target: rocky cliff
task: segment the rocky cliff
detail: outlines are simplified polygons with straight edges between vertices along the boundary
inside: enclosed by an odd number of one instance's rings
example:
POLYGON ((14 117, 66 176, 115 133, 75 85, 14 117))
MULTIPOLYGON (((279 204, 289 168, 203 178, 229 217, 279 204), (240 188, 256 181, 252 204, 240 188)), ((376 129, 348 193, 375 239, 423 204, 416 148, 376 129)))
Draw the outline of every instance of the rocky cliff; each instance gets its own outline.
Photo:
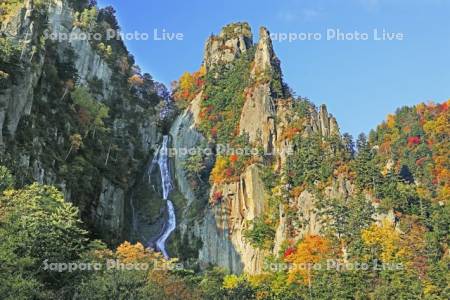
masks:
MULTIPOLYGON (((33 181, 60 186, 67 200, 75 203, 80 207, 85 221, 92 226, 93 230, 109 242, 116 243, 126 237, 131 238, 139 233, 132 233, 130 198, 134 197, 136 209, 147 205, 149 192, 134 195, 134 187, 142 181, 144 170, 161 137, 161 130, 158 125, 160 115, 155 106, 162 100, 157 93, 158 85, 148 76, 144 78, 132 68, 134 62, 121 41, 103 42, 114 50, 112 54, 100 51, 102 46, 87 39, 68 39, 67 36, 78 36, 82 33, 90 33, 99 26, 114 27, 100 18, 109 12, 90 6, 88 1, 37 1, 27 0, 13 7, 2 21, 0 33, 4 49, 11 49, 9 53, 3 52, 0 62, 2 72, 0 98, 0 129, 1 162, 12 167, 22 184, 33 181), (86 109, 75 103, 74 92, 87 89, 87 94, 108 111, 108 116, 92 126, 86 114, 86 109), (93 16, 88 24, 79 24, 80 15, 89 15, 93 16), (128 79, 133 76, 139 79, 137 85, 132 85, 128 79), (56 39, 46 38, 51 36, 64 37, 56 39)), ((160 210, 155 208, 150 219, 161 214, 160 210)))
MULTIPOLYGON (((199 93, 180 116, 174 122, 171 131, 174 140, 175 156, 175 172, 179 190, 188 200, 189 205, 184 208, 180 229, 201 239, 201 246, 198 250, 198 258, 202 264, 217 264, 237 273, 245 271, 251 273, 262 272, 265 258, 272 254, 277 255, 283 243, 294 235, 290 230, 292 217, 287 224, 286 209, 296 209, 300 218, 297 222, 308 223, 301 232, 318 233, 320 226, 315 215, 315 196, 306 191, 287 201, 290 205, 279 205, 275 212, 276 223, 273 247, 263 249, 253 246, 245 236, 245 232, 250 229, 255 220, 273 212, 269 208, 270 192, 263 182, 261 171, 266 164, 263 159, 248 164, 241 173, 232 180, 224 183, 214 183, 210 185, 208 207, 195 214, 204 216, 193 220, 190 216, 196 202, 201 202, 200 197, 193 189, 185 170, 185 162, 188 156, 180 154, 183 149, 190 149, 209 139, 199 132, 202 125, 202 103, 206 86, 199 93)), ((253 51, 254 55, 250 64, 250 85, 244 89, 244 100, 238 121, 239 135, 248 137, 248 146, 263 148, 266 158, 273 162, 268 164, 274 173, 284 169, 287 158, 293 150, 292 137, 287 137, 287 132, 297 123, 299 128, 297 133, 305 136, 317 134, 325 138, 340 135, 338 126, 334 117, 328 113, 326 107, 322 105, 318 111, 310 102, 306 106, 307 113, 303 116, 295 111, 295 107, 299 100, 293 99, 282 79, 280 63, 274 52, 267 28, 260 28, 258 43, 253 44, 251 31, 249 25, 245 23, 227 25, 218 35, 210 37, 206 43, 204 62, 208 72, 213 73, 219 65, 229 65, 246 53, 253 51)), ((351 187, 344 181, 340 185, 336 182, 329 187, 329 193, 346 197, 351 193, 351 187)), ((217 146, 210 140, 213 148, 217 146)), ((297 239, 302 236, 296 232, 297 239)))

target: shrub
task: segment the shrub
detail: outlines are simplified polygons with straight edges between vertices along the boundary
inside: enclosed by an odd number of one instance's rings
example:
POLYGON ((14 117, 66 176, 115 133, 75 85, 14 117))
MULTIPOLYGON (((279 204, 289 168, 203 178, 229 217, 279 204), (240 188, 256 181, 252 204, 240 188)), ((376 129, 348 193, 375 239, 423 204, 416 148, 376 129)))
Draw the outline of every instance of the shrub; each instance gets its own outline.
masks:
POLYGON ((92 31, 93 28, 96 22, 98 14, 97 8, 95 6, 88 8, 84 9, 81 13, 77 12, 75 13, 74 26, 80 28, 80 29, 88 32, 92 31))
POLYGON ((93 99, 93 98, 87 89, 83 87, 77 87, 71 94, 73 101, 77 105, 78 109, 78 117, 80 122, 82 126, 86 128, 86 132, 89 132, 91 130, 99 130, 103 131, 106 130, 104 122, 104 119, 108 117, 109 113, 109 108, 104 104, 93 99))
POLYGON ((268 249, 272 248, 275 235, 275 231, 272 226, 265 221, 263 217, 256 217, 251 223, 249 228, 244 231, 244 238, 253 246, 260 249, 268 249))
POLYGON ((14 178, 10 171, 5 167, 0 165, 0 193, 7 189, 12 187, 14 184, 14 178))

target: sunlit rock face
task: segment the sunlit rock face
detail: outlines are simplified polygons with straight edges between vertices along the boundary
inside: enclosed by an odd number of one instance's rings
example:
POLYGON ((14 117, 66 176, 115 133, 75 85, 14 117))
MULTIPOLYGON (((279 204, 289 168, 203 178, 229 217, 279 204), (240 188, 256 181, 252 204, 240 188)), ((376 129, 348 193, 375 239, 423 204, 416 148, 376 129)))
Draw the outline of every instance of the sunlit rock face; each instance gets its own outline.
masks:
POLYGON ((218 36, 211 36, 206 43, 204 54, 204 63, 208 70, 214 65, 221 63, 229 63, 247 51, 253 45, 253 37, 249 24, 244 22, 245 23, 239 23, 231 24, 223 28, 218 36))
MULTIPOLYGON (((288 236, 288 224, 286 224, 286 213, 281 206, 279 210, 279 222, 275 235, 274 248, 270 250, 256 249, 244 237, 244 233, 254 219, 262 216, 267 209, 268 194, 260 177, 260 166, 256 163, 247 167, 236 182, 223 184, 213 184, 210 188, 210 204, 217 193, 223 196, 220 203, 205 208, 201 220, 193 223, 188 221, 189 206, 199 201, 188 181, 183 166, 187 156, 175 151, 178 155, 174 158, 175 174, 178 188, 189 204, 180 220, 180 231, 192 233, 202 241, 202 246, 198 251, 199 262, 204 265, 216 264, 236 273, 244 272, 259 273, 263 271, 265 257, 271 254, 278 254, 284 241, 288 236)), ((291 142, 283 136, 283 132, 296 117, 292 112, 292 99, 283 88, 280 63, 274 52, 269 32, 265 27, 260 28, 258 42, 253 45, 250 27, 245 23, 235 23, 224 27, 218 36, 211 36, 205 44, 204 64, 209 71, 217 64, 228 64, 247 51, 254 51, 254 56, 250 71, 251 85, 245 89, 245 101, 240 115, 239 133, 248 135, 250 143, 255 146, 261 146, 265 152, 271 154, 275 161, 275 168, 281 170, 284 166, 287 158, 292 149, 291 142), (281 87, 277 92, 274 87, 281 87)), ((175 149, 191 148, 206 139, 196 129, 200 123, 199 114, 203 93, 199 93, 185 110, 174 122, 171 131, 175 149)), ((325 106, 321 106, 319 110, 311 106, 309 117, 304 120, 305 134, 318 133, 324 136, 339 135, 339 129, 335 118, 328 113, 325 106)), ((320 229, 320 225, 314 213, 314 196, 304 193, 297 198, 291 200, 305 216, 309 225, 299 236, 307 232, 315 233, 320 229)), ((346 193, 343 188, 333 188, 330 193, 346 193)))

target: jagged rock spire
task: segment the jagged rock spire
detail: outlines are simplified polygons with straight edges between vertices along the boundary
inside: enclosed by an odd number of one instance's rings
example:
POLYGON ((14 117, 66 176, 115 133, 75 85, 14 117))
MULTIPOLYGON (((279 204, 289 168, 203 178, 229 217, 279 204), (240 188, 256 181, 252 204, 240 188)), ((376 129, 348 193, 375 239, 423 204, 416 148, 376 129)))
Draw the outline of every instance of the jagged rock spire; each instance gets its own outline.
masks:
POLYGON ((256 47, 255 58, 255 64, 252 73, 255 75, 260 72, 267 71, 274 69, 279 69, 280 64, 278 59, 275 55, 269 31, 264 27, 260 27, 259 34, 260 38, 258 43, 256 47))
POLYGON ((314 109, 311 110, 311 127, 314 132, 318 132, 323 136, 339 135, 339 127, 336 120, 334 116, 328 113, 326 105, 321 105, 318 112, 314 109))
POLYGON ((233 23, 226 26, 222 29, 218 36, 212 35, 210 37, 206 42, 204 54, 204 63, 207 69, 211 68, 214 64, 223 63, 229 63, 244 53, 253 46, 253 36, 249 24, 245 22, 241 23, 233 23))

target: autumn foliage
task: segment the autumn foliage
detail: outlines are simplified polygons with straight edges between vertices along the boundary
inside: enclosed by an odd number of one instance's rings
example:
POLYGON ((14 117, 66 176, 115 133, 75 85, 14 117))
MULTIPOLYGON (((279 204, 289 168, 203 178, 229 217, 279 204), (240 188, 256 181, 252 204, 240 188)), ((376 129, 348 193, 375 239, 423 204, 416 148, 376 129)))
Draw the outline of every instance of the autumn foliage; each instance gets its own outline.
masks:
POLYGON ((420 136, 411 136, 413 137, 409 137, 408 140, 408 145, 411 146, 418 145, 420 142, 421 141, 420 136))
POLYGON ((251 160, 247 157, 242 155, 232 154, 228 156, 221 155, 216 158, 215 165, 211 173, 210 181, 215 184, 220 184, 220 183, 236 181, 239 177, 247 165, 251 163, 251 160))
POLYGON ((385 123, 378 127, 372 143, 379 145, 379 154, 388 161, 392 157, 396 158, 394 165, 394 171, 399 172, 405 166, 414 174, 415 180, 418 184, 416 188, 418 193, 423 197, 432 197, 434 201, 448 202, 450 198, 450 159, 448 153, 448 149, 450 149, 450 112, 448 108, 450 104, 450 100, 442 103, 421 103, 412 108, 403 108, 397 111, 396 115, 389 115, 385 123))
POLYGON ((220 191, 216 191, 213 193, 212 200, 211 198, 212 203, 210 204, 215 205, 222 201, 223 197, 223 193, 220 191))
POLYGON ((307 234, 304 238, 298 245, 295 250, 290 248, 285 253, 285 260, 295 265, 294 266, 288 275, 288 280, 291 282, 300 282, 306 284, 311 284, 312 279, 311 270, 315 264, 318 264, 331 255, 331 246, 329 242, 326 238, 316 235, 311 235, 307 234))
POLYGON ((176 101, 185 101, 189 102, 194 99, 195 96, 199 93, 202 88, 204 84, 204 77, 206 73, 206 69, 203 65, 199 71, 193 73, 185 72, 180 78, 177 83, 177 87, 174 92, 173 96, 176 101))
POLYGON ((155 258, 162 259, 161 255, 150 250, 145 248, 141 243, 132 244, 127 241, 118 246, 116 251, 116 255, 122 262, 127 263, 133 263, 140 262, 151 261, 155 258))
POLYGON ((128 83, 133 87, 138 87, 143 85, 144 84, 144 80, 143 79, 140 75, 136 74, 135 74, 128 79, 128 83))

